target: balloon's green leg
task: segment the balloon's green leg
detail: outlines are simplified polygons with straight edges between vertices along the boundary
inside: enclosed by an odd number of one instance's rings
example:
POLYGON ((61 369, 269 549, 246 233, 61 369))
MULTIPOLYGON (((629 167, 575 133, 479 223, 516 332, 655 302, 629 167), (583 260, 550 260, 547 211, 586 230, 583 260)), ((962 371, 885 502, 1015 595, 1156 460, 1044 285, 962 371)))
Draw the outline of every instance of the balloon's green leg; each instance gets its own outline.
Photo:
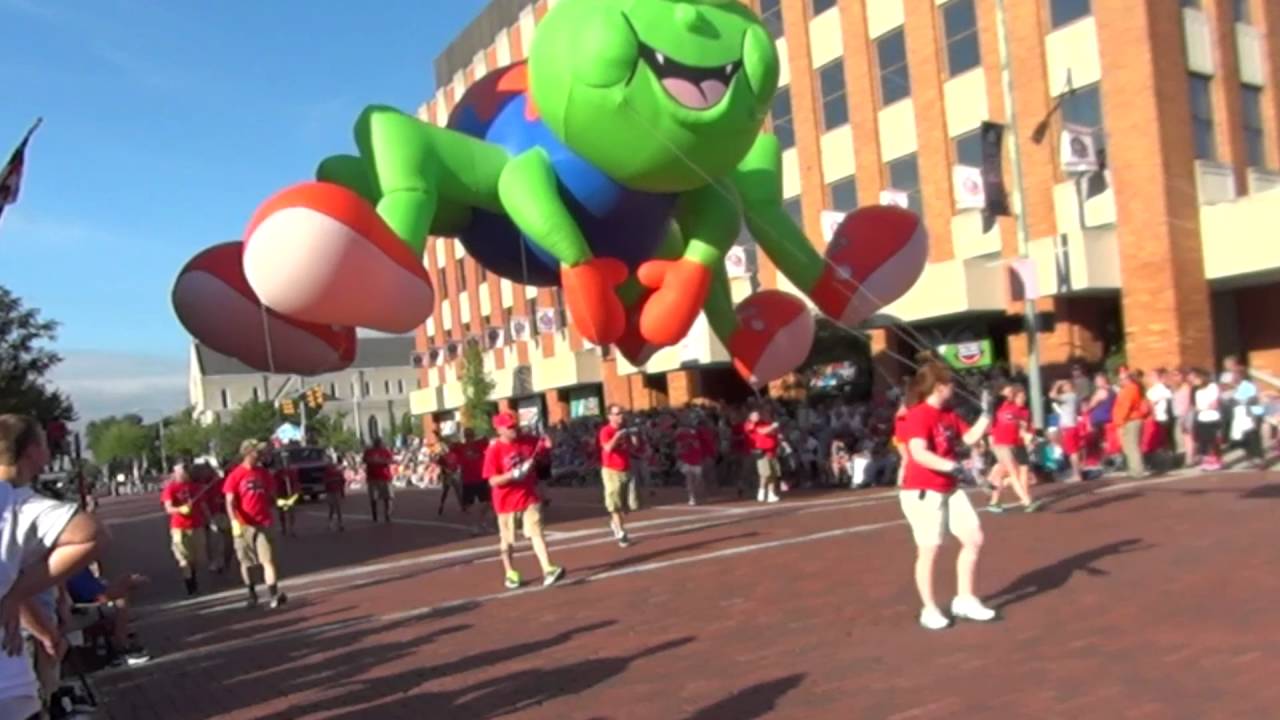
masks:
POLYGON ((498 192, 499 180, 510 157, 504 149, 448 129, 430 125, 390 107, 372 106, 362 112, 355 126, 355 140, 377 193, 376 209, 379 215, 406 245, 421 256, 428 234, 450 234, 459 230, 472 208, 503 212, 498 192))
POLYGON ((782 199, 781 156, 777 139, 770 134, 761 134, 751 149, 733 174, 733 182, 743 200, 748 229, 763 251, 788 280, 807 295, 811 295, 820 278, 826 263, 783 207, 782 199))
POLYGON ((723 267, 724 255, 738 237, 742 222, 739 206, 738 192, 729 181, 718 180, 714 183, 682 194, 675 209, 675 217, 684 240, 683 258, 694 261, 710 269, 723 267))
POLYGON ((730 339, 738 329, 739 321, 734 308, 731 285, 723 264, 713 269, 711 287, 703 307, 703 311, 708 321, 709 326, 725 347, 729 347, 730 339))
POLYGON ((591 259, 592 255, 586 240, 560 196, 557 177, 546 152, 540 148, 532 148, 511 159, 502 171, 497 188, 503 211, 523 233, 541 248, 559 261, 562 266, 575 267, 591 259))

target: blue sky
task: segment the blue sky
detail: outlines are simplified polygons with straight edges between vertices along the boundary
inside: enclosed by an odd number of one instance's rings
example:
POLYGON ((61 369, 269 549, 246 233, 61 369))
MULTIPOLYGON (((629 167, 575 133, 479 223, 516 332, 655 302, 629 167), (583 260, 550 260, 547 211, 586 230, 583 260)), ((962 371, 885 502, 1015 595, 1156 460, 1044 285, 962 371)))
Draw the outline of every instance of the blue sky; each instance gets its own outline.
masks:
POLYGON ((57 347, 69 360, 57 380, 88 401, 93 383, 112 408, 142 401, 158 410, 184 404, 188 338, 170 309, 169 292, 176 271, 200 249, 238 237, 257 204, 280 188, 309 177, 322 156, 353 150, 350 128, 362 105, 381 102, 412 111, 435 92, 433 59, 483 8, 484 0, 382 0, 376 3, 289 0, 180 3, 161 0, 0 0, 0 27, 6 31, 0 52, 5 81, 0 110, 0 153, 5 158, 35 115, 46 119, 31 144, 21 198, 0 220, 0 282, 63 324, 57 347), (164 384, 164 399, 145 398, 148 377, 164 384), (129 400, 114 398, 129 386, 129 400))

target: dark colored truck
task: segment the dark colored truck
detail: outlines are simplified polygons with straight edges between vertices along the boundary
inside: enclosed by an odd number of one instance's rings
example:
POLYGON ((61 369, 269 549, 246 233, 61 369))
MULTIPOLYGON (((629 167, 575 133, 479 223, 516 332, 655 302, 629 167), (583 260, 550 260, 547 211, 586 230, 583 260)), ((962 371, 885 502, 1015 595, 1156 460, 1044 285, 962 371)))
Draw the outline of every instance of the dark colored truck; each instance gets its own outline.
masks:
POLYGON ((321 448, 313 447, 285 447, 278 452, 279 469, 289 476, 292 486, 300 491, 305 501, 324 497, 327 479, 342 477, 341 468, 333 463, 328 452, 321 448))

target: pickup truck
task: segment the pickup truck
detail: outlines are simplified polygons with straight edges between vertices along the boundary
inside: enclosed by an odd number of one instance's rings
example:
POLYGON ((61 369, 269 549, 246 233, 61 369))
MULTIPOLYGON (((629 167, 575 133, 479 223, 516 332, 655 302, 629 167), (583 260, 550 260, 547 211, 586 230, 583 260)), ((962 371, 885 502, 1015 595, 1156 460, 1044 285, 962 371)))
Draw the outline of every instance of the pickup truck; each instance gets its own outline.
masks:
POLYGON ((342 478, 341 467, 333 463, 327 450, 316 447, 285 447, 278 451, 278 469, 289 475, 293 487, 298 488, 305 500, 317 499, 325 495, 326 482, 330 477, 342 478))

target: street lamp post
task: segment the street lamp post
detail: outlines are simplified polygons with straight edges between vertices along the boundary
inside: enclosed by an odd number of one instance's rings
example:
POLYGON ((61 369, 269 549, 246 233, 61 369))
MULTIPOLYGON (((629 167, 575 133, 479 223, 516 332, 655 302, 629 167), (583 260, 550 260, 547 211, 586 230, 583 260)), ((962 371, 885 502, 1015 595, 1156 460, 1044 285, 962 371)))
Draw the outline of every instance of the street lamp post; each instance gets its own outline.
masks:
MULTIPOLYGON (((1020 149, 1020 141, 1013 98, 1012 74, 1009 55, 1007 18, 1005 10, 1005 0, 996 0, 995 6, 998 44, 1004 100, 1010 132, 1010 155, 1014 185, 1014 200, 1012 204, 1017 224, 1017 239, 1020 257, 1027 258, 1029 253, 1030 232, 1025 209, 1025 191, 1020 149)), ((1034 300, 1027 298, 1024 302, 1024 308, 1027 342, 1027 355, 1028 393, 1035 427, 1043 429, 1045 421, 1045 403, 1038 348, 1038 330, 1037 313, 1034 300)))

